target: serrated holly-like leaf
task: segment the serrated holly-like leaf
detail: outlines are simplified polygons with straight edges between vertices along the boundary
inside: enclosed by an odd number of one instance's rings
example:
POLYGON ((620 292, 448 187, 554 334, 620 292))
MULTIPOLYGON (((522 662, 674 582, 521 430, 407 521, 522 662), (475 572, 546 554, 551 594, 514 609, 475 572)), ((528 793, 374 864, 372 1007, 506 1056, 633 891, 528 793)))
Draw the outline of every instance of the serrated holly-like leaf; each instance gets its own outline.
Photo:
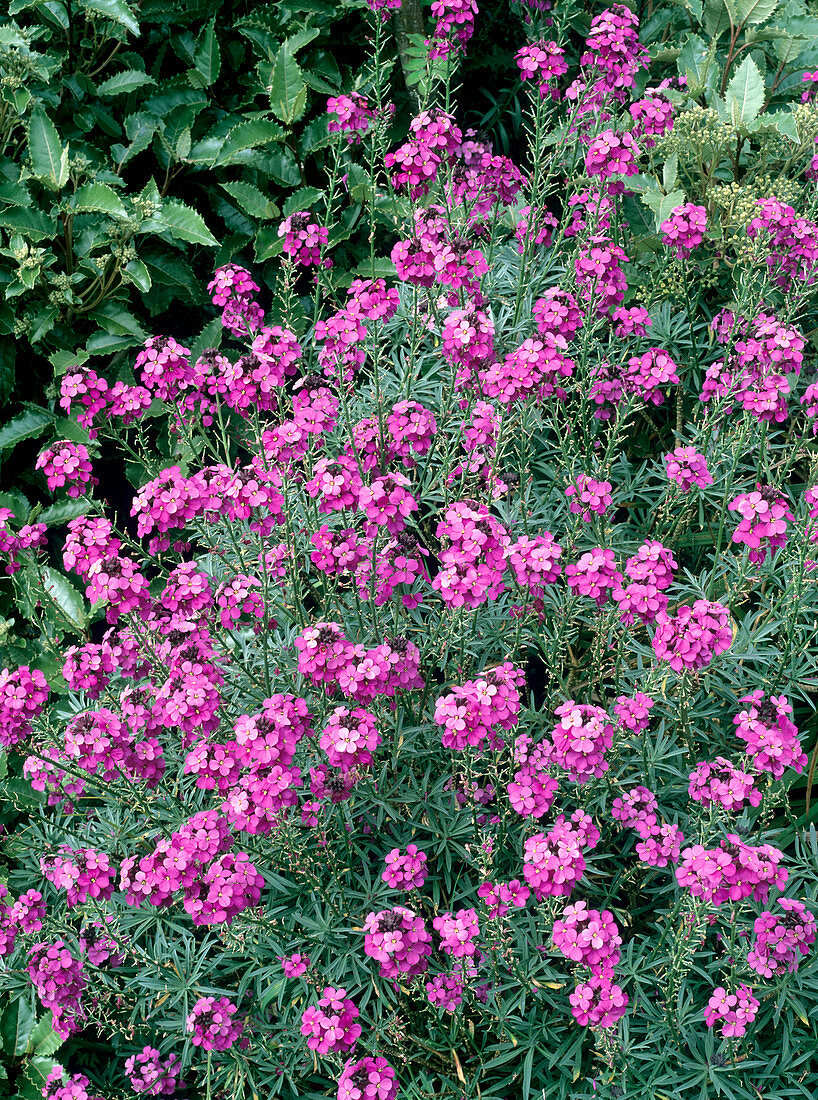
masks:
POLYGON ((147 293, 150 289, 151 285, 151 277, 145 264, 139 258, 135 258, 129 261, 124 270, 131 280, 143 293, 147 293))
POLYGON ((87 513, 92 506, 92 501, 88 499, 78 498, 61 501, 43 510, 38 517, 39 522, 45 523, 49 526, 55 526, 65 523, 74 518, 87 513))
POLYGON ((105 97, 123 95, 147 85, 156 85, 155 79, 146 73, 136 70, 128 70, 116 74, 97 86, 97 95, 105 97))
POLYGON ((54 219, 49 217, 41 210, 17 208, 0 212, 0 228, 6 229, 17 232, 33 240, 38 240, 56 235, 57 231, 57 225, 54 219))
POLYGON ((282 121, 288 124, 293 122, 303 111, 302 100, 305 105, 306 86, 302 77, 301 70, 286 42, 279 50, 274 63, 270 91, 270 102, 273 113, 282 121))
POLYGON ((139 112, 125 119, 125 131, 129 141, 129 145, 113 145, 111 151, 118 165, 123 165, 149 147, 155 133, 161 124, 161 120, 154 115, 147 112, 139 112))
POLYGON ((125 309, 120 303, 110 301, 104 303, 89 313, 89 317, 95 320, 107 333, 117 336, 132 336, 139 340, 145 340, 147 336, 136 318, 125 309))
POLYGON ((207 227, 202 217, 195 211, 180 202, 173 201, 165 204, 157 216, 157 219, 173 238, 210 247, 218 247, 218 242, 207 227))
POLYGON ((139 25, 131 9, 124 0, 82 0, 83 5, 89 13, 99 15, 123 26, 135 35, 139 35, 139 25))
POLYGON ((283 213, 287 216, 296 212, 308 212, 317 202, 323 198, 323 192, 316 188, 312 187, 304 187, 291 194, 283 205, 283 213))
POLYGON ((25 1073, 20 1086, 19 1096, 21 1100, 41 1100, 45 1086, 49 1076, 58 1064, 56 1060, 50 1057, 38 1055, 27 1059, 25 1073))
POLYGON ((752 57, 748 56, 734 73, 728 85, 725 97, 725 104, 728 116, 735 125, 747 125, 757 117, 763 105, 765 97, 765 85, 763 77, 752 57))
POLYGON ((276 205, 256 187, 244 182, 222 183, 222 188, 237 202, 244 211, 252 217, 263 219, 268 219, 274 217, 278 211, 276 205))
POLYGON ((80 593, 67 578, 50 567, 46 566, 42 569, 43 577, 43 586, 45 593, 62 612, 62 616, 76 629, 81 632, 85 630, 87 623, 87 615, 86 602, 80 593))
POLYGON ((656 229, 669 217, 673 210, 684 202, 684 192, 678 189, 664 195, 660 190, 650 190, 641 195, 641 201, 651 209, 654 213, 656 229))
POLYGON ((735 7, 735 17, 738 26, 756 26, 765 22, 779 6, 779 0, 732 0, 735 7))
POLYGON ((53 1015, 50 1011, 39 1019, 30 1034, 26 1053, 35 1058, 46 1058, 55 1053, 65 1040, 53 1030, 53 1015))
POLYGON ((127 213, 119 197, 113 189, 104 183, 89 183, 80 187, 72 198, 70 207, 76 212, 98 212, 125 219, 127 213))
POLYGON ((67 179, 67 150, 63 146, 53 122, 39 106, 32 112, 28 126, 28 153, 33 175, 55 189, 63 186, 67 179))
POLYGON ((52 414, 45 410, 28 409, 14 418, 0 430, 0 452, 11 448, 24 439, 35 437, 41 434, 47 426, 53 423, 54 418, 52 414))
POLYGON ((259 119, 250 120, 239 124, 230 130, 222 144, 213 166, 220 166, 228 164, 236 157, 248 149, 282 140, 286 135, 279 125, 269 120, 259 119))
POLYGON ((706 0, 704 11, 704 24, 707 35, 712 38, 729 29, 731 18, 727 3, 723 0, 706 0))
POLYGON ((18 520, 22 520, 24 517, 28 516, 31 510, 31 505, 27 498, 17 489, 12 489, 5 492, 0 492, 0 508, 8 508, 18 520))
POLYGON ((19 1057, 25 1053, 31 1033, 35 1024, 36 1017, 28 997, 19 996, 8 1004, 0 1017, 0 1037, 4 1054, 11 1058, 19 1057))
POLYGON ((396 278, 396 268, 390 257, 375 257, 374 261, 367 259, 361 262, 356 268, 354 274, 360 278, 396 278))
POLYGON ((305 28, 290 36, 286 40, 286 44, 294 56, 300 50, 313 41, 319 36, 320 32, 318 28, 313 27, 311 28, 305 28))
POLYGON ((215 32, 215 15, 202 31, 197 41, 194 56, 194 66, 203 79, 205 87, 210 86, 218 77, 221 65, 220 50, 218 38, 215 32))

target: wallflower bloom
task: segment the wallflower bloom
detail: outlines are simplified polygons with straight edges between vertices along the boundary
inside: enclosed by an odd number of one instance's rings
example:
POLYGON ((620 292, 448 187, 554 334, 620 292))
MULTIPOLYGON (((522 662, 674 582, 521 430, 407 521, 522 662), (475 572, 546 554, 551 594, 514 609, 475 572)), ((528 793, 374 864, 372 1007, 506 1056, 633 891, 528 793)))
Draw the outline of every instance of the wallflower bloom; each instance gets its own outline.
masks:
POLYGON ((357 1062, 347 1061, 338 1082, 337 1100, 397 1100, 399 1090, 395 1070, 380 1056, 372 1057, 366 1056, 357 1062))
POLYGON ((608 910, 601 912, 588 908, 586 902, 580 901, 566 906, 561 917, 554 922, 552 935, 555 947, 568 959, 597 971, 611 971, 619 961, 622 941, 612 915, 608 910))
POLYGON ((547 834, 540 832, 527 839, 524 845, 524 876, 539 901, 548 896, 569 896, 585 870, 584 849, 596 847, 600 835, 589 816, 578 810, 568 822, 562 814, 547 834))
POLYGON ((682 865, 676 871, 676 877, 680 886, 688 888, 691 894, 717 905, 750 897, 765 901, 772 885, 781 889, 787 881, 788 873, 780 864, 784 854, 769 844, 754 847, 744 844, 735 834, 728 834, 716 849, 706 849, 701 845, 694 845, 682 851, 682 865))
POLYGON ((381 877, 391 888, 403 890, 418 889, 422 886, 426 878, 426 854, 418 850, 416 844, 408 844, 404 854, 397 848, 391 850, 386 857, 386 868, 381 877))
POLYGON ((368 914, 364 925, 365 937, 364 952, 379 962, 381 976, 392 979, 404 974, 411 976, 425 972, 428 966, 428 959, 432 951, 432 937, 428 932, 422 917, 418 916, 410 909, 398 906, 392 909, 368 914))
POLYGON ((707 223, 706 209, 702 206, 686 203, 673 209, 669 218, 660 225, 663 243, 674 250, 676 256, 680 258, 690 254, 702 242, 707 223))
POLYGON ((789 766, 799 773, 807 763, 807 757, 801 747, 798 730, 791 720, 793 709, 784 695, 766 697, 760 688, 741 699, 748 707, 733 718, 737 736, 747 744, 745 751, 756 771, 769 773, 776 779, 780 779, 789 766))
POLYGON ((608 749, 612 746, 614 730, 605 711, 596 706, 576 703, 572 700, 568 700, 553 711, 560 721, 550 734, 554 747, 553 760, 567 771, 574 782, 583 783, 594 776, 602 776, 610 767, 604 757, 608 749))
POLYGON ((680 607, 673 618, 666 618, 658 627, 654 636, 653 647, 657 657, 667 662, 674 671, 697 670, 706 666, 716 656, 730 648, 733 640, 729 609, 717 602, 698 599, 692 606, 686 605, 680 607))
POLYGON ((302 1013, 301 1034, 307 1038, 307 1046, 321 1054, 326 1054, 331 1051, 345 1052, 354 1049, 362 1031, 361 1025, 356 1022, 359 1012, 352 1000, 346 997, 346 990, 342 988, 325 987, 316 1007, 310 1006, 302 1013))
POLYGON ((668 479, 677 483, 684 493, 688 493, 694 484, 704 489, 713 482, 713 478, 708 469, 705 457, 692 446, 679 446, 672 452, 664 456, 668 479))
POLYGON ((708 1028, 713 1028, 719 1020, 721 1033, 724 1037, 738 1037, 744 1035, 748 1026, 755 1019, 760 1003, 753 995, 751 988, 741 985, 731 994, 722 985, 714 989, 704 1013, 705 1022, 708 1028))
POLYGON ((75 499, 99 482, 92 475, 92 468, 88 451, 85 446, 68 441, 60 441, 41 452, 35 465, 35 469, 42 469, 47 477, 48 488, 52 491, 67 485, 66 494, 75 499))
POLYGON ((559 94, 557 84, 559 80, 568 70, 568 66, 564 59, 565 51, 554 42, 542 39, 522 47, 515 56, 522 80, 537 79, 540 96, 550 95, 553 99, 557 99, 559 94))
MULTIPOLYGON (((312 221, 309 212, 301 211, 287 216, 278 227, 278 236, 283 238, 283 252, 297 264, 307 267, 317 265, 321 260, 321 252, 328 242, 328 229, 312 221)), ((332 262, 327 260, 323 265, 328 266, 332 262)))
POLYGON ((604 516, 612 502, 611 492, 612 484, 608 481, 597 481, 583 474, 579 474, 571 485, 566 488, 565 494, 570 500, 569 508, 572 513, 579 514, 586 523, 590 523, 592 519, 591 512, 604 516))
POLYGON ((749 548, 748 559, 757 565, 763 563, 768 554, 785 545, 787 538, 787 522, 794 518, 786 500, 773 486, 759 484, 755 491, 738 495, 728 505, 729 510, 738 513, 742 519, 732 535, 732 542, 745 544, 749 548))
POLYGON ((755 942, 748 954, 747 960, 752 969, 763 976, 769 978, 797 971, 802 956, 807 955, 816 938, 816 918, 805 908, 804 904, 794 899, 779 898, 776 903, 783 916, 766 909, 754 922, 755 942))
POLYGON ((569 997, 573 1016, 580 1025, 607 1028, 613 1027, 626 1012, 629 999, 619 986, 613 982, 611 977, 604 974, 594 974, 586 982, 578 983, 574 991, 569 997))
POLYGON ((706 806, 720 804, 729 812, 738 813, 747 805, 756 806, 760 804, 763 793, 755 787, 755 780, 753 776, 738 769, 729 760, 718 756, 714 763, 700 762, 691 774, 689 781, 689 791, 690 797, 706 806))

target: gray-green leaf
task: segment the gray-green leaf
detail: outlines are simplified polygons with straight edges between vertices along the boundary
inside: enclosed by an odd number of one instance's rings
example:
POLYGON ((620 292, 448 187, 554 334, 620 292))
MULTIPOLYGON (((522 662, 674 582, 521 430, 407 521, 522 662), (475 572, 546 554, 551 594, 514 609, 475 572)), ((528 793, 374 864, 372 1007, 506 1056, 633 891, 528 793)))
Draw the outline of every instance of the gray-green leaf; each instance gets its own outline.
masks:
POLYGON ((737 21, 737 25, 746 26, 760 25, 770 17, 779 5, 779 0, 732 0, 735 6, 735 17, 737 21))
POLYGON ((729 82, 725 96, 725 103, 728 114, 734 125, 746 125, 755 119, 763 106, 765 97, 765 86, 764 79, 753 58, 747 55, 729 82))
POLYGON ((63 147, 54 124, 41 108, 37 106, 31 115, 28 127, 28 150, 32 174, 55 190, 65 185, 68 176, 67 147, 63 147))

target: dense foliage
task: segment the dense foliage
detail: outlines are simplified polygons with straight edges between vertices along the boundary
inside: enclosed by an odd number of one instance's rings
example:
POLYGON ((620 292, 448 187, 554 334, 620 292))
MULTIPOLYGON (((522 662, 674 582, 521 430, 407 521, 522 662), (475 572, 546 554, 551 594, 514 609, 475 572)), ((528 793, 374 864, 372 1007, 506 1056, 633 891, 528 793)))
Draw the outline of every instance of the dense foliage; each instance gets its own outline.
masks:
MULTIPOLYGON (((195 33, 165 31, 180 15, 143 4, 138 16, 184 65, 176 84, 117 49, 137 110, 159 120, 148 138, 170 181, 195 176, 193 149, 208 147, 202 193, 227 228, 204 286, 191 286, 191 301, 208 300, 195 331, 111 334, 89 308, 86 347, 60 308, 42 339, 53 341, 58 393, 49 409, 28 409, 3 429, 0 445, 47 432, 31 480, 61 498, 42 513, 14 492, 0 501, 0 544, 10 597, 28 632, 7 630, 0 688, 8 873, 0 898, 0 1028, 10 1097, 83 1100, 134 1095, 375 1098, 812 1097, 816 1090, 818 840, 814 804, 818 506, 816 295, 818 291, 818 23, 797 2, 697 0, 644 12, 519 2, 518 82, 495 103, 524 103, 515 159, 458 121, 459 78, 480 18, 475 0, 434 0, 414 38, 409 0, 367 0, 371 50, 354 83, 332 82, 314 44, 329 25, 328 4, 282 4, 271 14, 260 85, 240 81, 245 55, 229 46, 248 17, 215 7, 195 33), (322 138, 307 180, 294 130, 320 90, 329 101, 303 129, 322 138), (287 133, 244 145, 229 181, 214 176, 225 148, 258 127, 287 133), (289 198, 269 192, 270 160, 291 152, 299 172, 289 198), (231 235, 223 194, 273 202, 231 235), (94 494, 112 461, 132 486, 126 505, 94 494), (404 126, 387 81, 399 63, 414 105, 404 126), (240 119, 261 87, 272 99, 255 120, 240 119), (257 264, 233 261, 255 233, 257 264), (185 85, 194 99, 157 108, 185 85)), ((20 107, 31 194, 55 193, 54 219, 87 218, 61 240, 103 241, 106 221, 61 192, 118 194, 104 147, 69 185, 73 117, 42 75, 20 107)), ((133 241, 167 258, 189 209, 155 186, 158 205, 122 247, 110 301, 124 303, 133 241)), ((16 29, 38 64, 96 65, 68 24, 67 40, 16 29)), ((117 0, 88 0, 84 22, 124 41, 132 12, 117 0)), ((43 311, 51 266, 43 262, 19 296, 43 311)), ((79 82, 96 125, 101 94, 79 82)), ((26 8, 32 22, 56 19, 51 5, 26 8)))

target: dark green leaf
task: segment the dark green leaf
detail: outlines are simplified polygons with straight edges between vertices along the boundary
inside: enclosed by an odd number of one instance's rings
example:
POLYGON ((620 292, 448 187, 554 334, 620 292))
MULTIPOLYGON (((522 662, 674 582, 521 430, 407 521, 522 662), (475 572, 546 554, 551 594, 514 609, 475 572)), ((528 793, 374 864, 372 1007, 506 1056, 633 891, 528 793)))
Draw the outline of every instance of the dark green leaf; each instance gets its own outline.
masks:
POLYGON ((24 439, 40 436, 47 426, 53 423, 54 419, 53 414, 45 410, 28 409, 14 418, 0 430, 0 451, 8 450, 24 439))
POLYGON ((219 243, 207 227, 202 217, 195 211, 180 202, 172 201, 164 205, 157 218, 174 238, 196 244, 212 247, 216 247, 219 243))
POLYGON ((2 340, 0 344, 0 403, 7 401, 13 391, 16 373, 16 346, 12 341, 2 340))
POLYGON ((272 112, 282 121, 290 125, 302 113, 306 102, 306 86, 302 77, 300 68, 286 42, 279 50, 274 63, 270 91, 270 101, 272 112))
POLYGON ((56 616, 63 619, 63 626, 68 619, 69 624, 78 631, 82 632, 86 629, 87 621, 86 601, 80 593, 66 577, 50 567, 46 566, 43 570, 43 588, 45 593, 62 612, 62 616, 56 616))
POLYGON ((272 226, 266 226, 259 230, 256 236, 255 245, 255 258, 258 263, 281 254, 283 245, 283 239, 278 236, 276 227, 272 226))
POLYGON ((215 15, 205 27, 198 38, 194 55, 194 66, 203 79, 205 86, 210 86, 218 77, 221 65, 219 44, 215 29, 215 15))
POLYGON ((139 35, 139 25, 131 9, 124 0, 82 0, 84 7, 91 13, 100 15, 123 26, 134 35, 139 35))
POLYGON ((116 74, 97 86, 97 94, 104 97, 122 95, 138 89, 147 85, 156 85, 155 79, 146 73, 136 70, 127 70, 116 74))
POLYGON ((319 201, 323 199, 323 192, 316 188, 312 187, 305 187, 298 190, 288 197, 283 206, 283 213, 287 216, 293 213, 302 211, 307 212, 319 201))
POLYGON ((49 526, 55 526, 65 523, 74 518, 87 513, 92 506, 91 500, 86 498, 77 498, 59 502, 43 510, 38 517, 39 521, 45 523, 49 526))
POLYGON ((76 212, 96 212, 103 213, 116 217, 125 218, 127 214, 121 200, 114 190, 105 183, 88 183, 79 188, 71 200, 71 208, 76 212))
POLYGON ((215 166, 230 164, 238 155, 251 148, 283 140, 285 132, 276 123, 265 119, 254 119, 241 123, 230 130, 223 142, 215 162, 215 166))
POLYGON ((216 318, 208 323, 190 347, 190 362, 194 364, 206 349, 220 347, 224 331, 221 318, 216 318))
POLYGON ((143 293, 147 293, 150 289, 151 285, 151 277, 145 264, 139 258, 135 258, 127 263, 124 270, 132 281, 143 293))
POLYGON ((244 211, 252 217, 263 219, 269 219, 275 216, 279 210, 274 203, 257 188, 247 183, 237 182, 221 184, 222 188, 239 204, 244 211))
POLYGON ((24 1054, 36 1020, 35 1013, 27 996, 19 996, 8 1005, 0 1017, 0 1038, 3 1050, 7 1057, 14 1058, 24 1054))
POLYGON ((30 1066, 39 1059, 47 1060, 61 1046, 64 1040, 53 1030, 53 1014, 49 1011, 39 1019, 30 1034, 26 1053, 32 1056, 32 1062, 27 1063, 30 1066))
POLYGON ((47 237, 55 236, 58 232, 56 222, 39 209, 30 209, 17 208, 0 212, 0 228, 18 232, 35 241, 47 237))

